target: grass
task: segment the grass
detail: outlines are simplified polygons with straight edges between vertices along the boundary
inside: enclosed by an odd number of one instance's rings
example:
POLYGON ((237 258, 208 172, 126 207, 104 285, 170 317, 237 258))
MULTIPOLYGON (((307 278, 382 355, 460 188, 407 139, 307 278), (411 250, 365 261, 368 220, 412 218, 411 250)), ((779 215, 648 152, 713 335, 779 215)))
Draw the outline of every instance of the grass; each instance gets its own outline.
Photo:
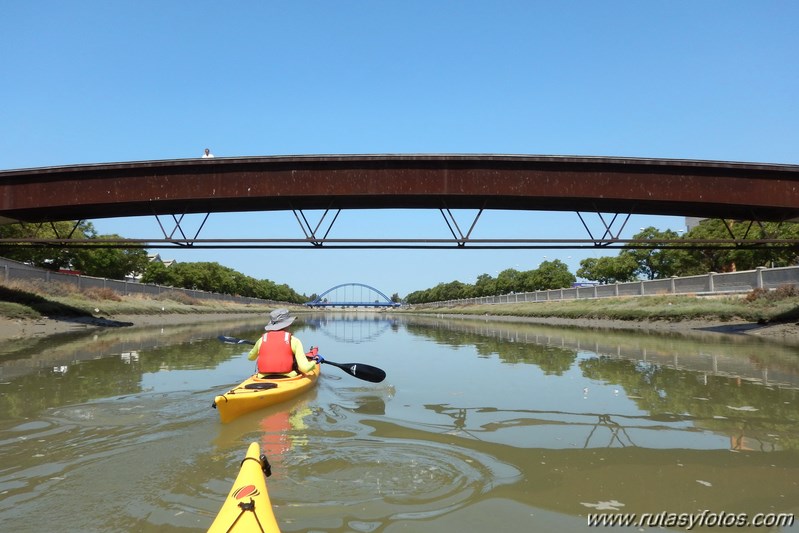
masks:
POLYGON ((604 298, 550 302, 537 302, 483 305, 471 305, 413 309, 417 313, 448 313, 468 315, 487 315, 530 317, 552 317, 574 319, 603 319, 633 321, 655 320, 670 321, 697 320, 769 322, 783 322, 799 320, 799 295, 787 290, 780 294, 775 291, 754 293, 744 296, 699 297, 688 295, 604 298))
POLYGON ((44 317, 66 317, 130 315, 225 313, 262 313, 270 311, 274 306, 246 304, 191 298, 180 292, 168 292, 155 297, 148 297, 140 295, 123 296, 109 289, 94 289, 80 290, 70 285, 66 285, 55 282, 14 282, 0 284, 0 316, 17 319, 36 319, 44 317))
MULTIPOLYGON (((768 322, 799 321, 799 291, 791 284, 773 291, 755 290, 744 296, 699 297, 688 295, 672 295, 571 300, 570 301, 458 306, 431 308, 410 308, 405 311, 423 314, 493 315, 527 317, 553 317, 575 319, 605 319, 631 321, 659 320, 666 321, 698 320, 768 322)), ((191 298, 180 292, 164 293, 156 297, 137 295, 123 296, 109 289, 81 289, 55 282, 15 282, 0 284, 0 316, 21 319, 35 319, 43 317, 61 317, 174 314, 231 313, 262 313, 271 311, 272 307, 264 305, 243 304, 191 298)))

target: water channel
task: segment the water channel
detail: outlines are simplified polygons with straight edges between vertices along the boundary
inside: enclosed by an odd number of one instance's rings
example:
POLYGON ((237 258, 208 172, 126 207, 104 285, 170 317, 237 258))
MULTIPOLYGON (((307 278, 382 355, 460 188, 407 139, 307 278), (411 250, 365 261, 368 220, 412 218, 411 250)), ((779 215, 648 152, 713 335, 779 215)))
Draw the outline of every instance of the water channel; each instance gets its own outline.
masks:
MULTIPOLYGON (((644 513, 799 513, 799 347, 741 336, 630 333, 364 312, 304 316, 293 332, 333 362, 364 362, 384 369, 389 377, 380 385, 361 381, 332 366, 325 366, 317 389, 287 403, 221 425, 211 400, 254 371, 244 346, 220 344, 218 334, 255 340, 262 330, 263 320, 218 322, 159 328, 120 328, 6 342, 0 348, 0 522, 4 531, 203 531, 208 528, 232 484, 247 445, 257 440, 269 456, 274 471, 267 484, 282 531, 346 532, 585 531, 587 515, 599 512, 644 513)), ((797 524, 758 531, 797 531, 797 524)))

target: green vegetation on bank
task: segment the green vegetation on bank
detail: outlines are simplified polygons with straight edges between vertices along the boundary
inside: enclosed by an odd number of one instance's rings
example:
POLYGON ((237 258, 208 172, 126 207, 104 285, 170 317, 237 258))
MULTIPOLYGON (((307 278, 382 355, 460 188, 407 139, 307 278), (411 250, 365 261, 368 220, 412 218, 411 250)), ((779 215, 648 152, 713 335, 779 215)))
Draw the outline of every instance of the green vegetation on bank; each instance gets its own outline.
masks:
MULTIPOLYGON (((604 319, 629 321, 660 320, 674 321, 703 319, 719 321, 782 322, 799 320, 799 290, 790 284, 775 291, 755 290, 745 296, 699 297, 676 295, 608 298, 547 302, 481 305, 467 305, 427 308, 408 308, 404 311, 419 314, 446 314, 511 316, 524 317, 553 317, 573 319, 604 319)), ((128 315, 235 313, 267 313, 273 309, 269 306, 194 299, 176 291, 153 297, 139 295, 123 296, 109 289, 77 289, 73 286, 56 283, 13 282, 0 285, 0 316, 19 319, 36 319, 44 317, 110 317, 128 315)), ((300 313, 304 308, 297 306, 293 309, 300 313)))
POLYGON ((157 296, 147 296, 139 295, 123 296, 110 289, 78 289, 73 286, 55 282, 11 282, 0 285, 0 316, 17 319, 38 319, 44 317, 112 317, 116 315, 198 314, 219 313, 266 313, 274 309, 265 305, 247 304, 240 304, 215 300, 203 300, 190 297, 179 291, 167 292, 157 296))
POLYGON ((99 235, 90 222, 83 221, 73 222, 56 222, 50 225, 0 224, 0 238, 26 239, 54 239, 69 235, 75 239, 84 240, 90 244, 79 247, 54 247, 40 246, 32 247, 12 245, 0 246, 0 256, 42 268, 57 271, 62 268, 79 272, 88 276, 122 280, 131 275, 139 277, 141 282, 179 288, 199 290, 269 300, 302 303, 312 299, 297 292, 286 284, 279 284, 267 279, 256 279, 214 262, 197 262, 175 263, 168 267, 159 261, 151 261, 145 248, 141 247, 121 248, 103 246, 105 240, 122 238, 117 235, 99 235))
MULTIPOLYGON (((411 292, 402 301, 408 305, 569 287, 579 278, 604 284, 645 279, 653 280, 718 272, 750 270, 759 266, 776 267, 793 265, 798 263, 797 247, 775 244, 765 247, 747 247, 743 246, 710 248, 701 242, 735 239, 742 241, 750 240, 799 239, 799 223, 748 223, 719 220, 704 220, 682 236, 671 230, 662 231, 652 227, 644 228, 632 238, 639 243, 625 245, 616 256, 594 257, 580 260, 580 268, 573 274, 560 259, 543 262, 532 270, 504 269, 495 278, 487 274, 478 275, 474 284, 457 281, 440 283, 434 287, 411 292), (684 241, 685 245, 675 246, 675 241, 684 241)), ((90 221, 71 221, 42 225, 12 224, 0 225, 0 238, 17 239, 51 239, 66 236, 84 241, 80 247, 60 247, 9 245, 0 245, 0 256, 51 270, 62 268, 79 271, 85 275, 121 280, 132 274, 145 283, 300 304, 315 298, 297 292, 286 284, 279 284, 267 279, 256 279, 214 262, 192 262, 167 264, 150 260, 143 247, 121 248, 104 246, 104 241, 121 238, 116 235, 98 235, 90 221)), ((402 300, 395 292, 390 299, 394 302, 402 300)))
POLYGON ((641 279, 653 280, 721 272, 752 270, 760 266, 769 267, 791 266, 799 262, 796 246, 775 245, 755 248, 741 246, 720 248, 711 248, 696 241, 728 240, 734 238, 740 240, 799 239, 799 223, 762 223, 757 225, 718 220, 705 220, 683 235, 671 230, 661 231, 653 227, 643 228, 633 237, 639 244, 626 244, 617 255, 583 259, 575 275, 568 271, 568 267, 560 260, 544 261, 536 269, 528 270, 505 269, 494 278, 486 273, 478 276, 474 284, 455 281, 440 283, 434 287, 410 293, 405 299, 406 303, 415 304, 554 289, 569 287, 579 278, 603 284, 634 281, 641 279), (684 241, 685 245, 675 246, 675 241, 684 241))
POLYGON ((786 286, 774 291, 755 290, 745 296, 703 297, 680 295, 606 298, 549 302, 534 302, 505 304, 459 305, 413 309, 413 313, 436 314, 486 315, 526 317, 551 317, 571 319, 603 319, 632 321, 655 320, 675 321, 690 320, 713 320, 724 321, 741 320, 753 322, 783 322, 799 320, 799 292, 792 286, 786 286))

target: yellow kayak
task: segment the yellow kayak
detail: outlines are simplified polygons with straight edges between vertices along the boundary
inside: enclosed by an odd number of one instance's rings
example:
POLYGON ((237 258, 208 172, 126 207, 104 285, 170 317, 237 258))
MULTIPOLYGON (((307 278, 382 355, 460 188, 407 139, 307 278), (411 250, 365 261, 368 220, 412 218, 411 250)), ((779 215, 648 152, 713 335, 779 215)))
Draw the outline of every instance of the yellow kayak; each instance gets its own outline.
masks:
POLYGON ((312 388, 317 383, 320 373, 320 366, 316 365, 309 373, 291 377, 258 377, 258 374, 253 375, 231 390, 215 397, 213 405, 219 412, 222 423, 227 423, 242 415, 288 400, 312 388))
POLYGON ((225 501, 216 518, 208 530, 209 533, 230 532, 280 532, 267 490, 265 476, 270 475, 268 462, 265 456, 260 456, 260 448, 258 442, 254 442, 249 445, 246 458, 242 461, 240 471, 225 501))

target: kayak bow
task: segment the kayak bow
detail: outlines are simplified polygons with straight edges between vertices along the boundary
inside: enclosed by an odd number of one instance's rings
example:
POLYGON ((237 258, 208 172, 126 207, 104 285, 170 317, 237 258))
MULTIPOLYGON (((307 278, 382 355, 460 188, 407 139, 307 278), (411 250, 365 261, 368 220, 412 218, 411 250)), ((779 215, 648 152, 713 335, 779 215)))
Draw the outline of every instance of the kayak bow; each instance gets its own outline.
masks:
POLYGON ((249 446, 245 459, 242 461, 240 470, 227 497, 215 519, 208 531, 209 533, 232 532, 252 532, 275 533, 280 532, 272 507, 266 485, 265 477, 271 474, 269 464, 265 456, 260 454, 260 448, 258 442, 253 442, 249 446))

